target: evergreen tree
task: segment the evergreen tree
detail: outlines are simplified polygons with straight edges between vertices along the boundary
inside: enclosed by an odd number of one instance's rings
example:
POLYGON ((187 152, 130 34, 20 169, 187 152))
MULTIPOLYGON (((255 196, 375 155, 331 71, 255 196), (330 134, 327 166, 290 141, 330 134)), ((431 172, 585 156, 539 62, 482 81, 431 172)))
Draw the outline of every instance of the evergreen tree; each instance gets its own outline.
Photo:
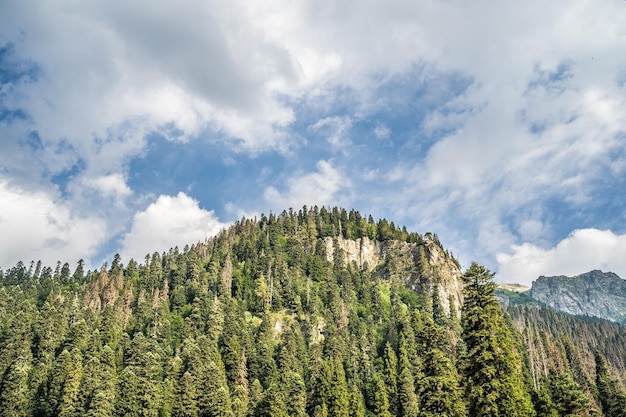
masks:
POLYGON ((253 415, 255 417, 290 417, 287 411, 287 406, 282 392, 275 383, 272 383, 265 392, 263 398, 256 408, 253 415))
POLYGON ((551 400, 559 416, 565 417, 584 416, 590 415, 590 401, 584 394, 579 384, 575 382, 572 374, 568 371, 559 371, 551 370, 548 377, 548 384, 551 395, 551 400))
POLYGON ((172 415, 176 417, 195 417, 199 416, 198 397, 198 380, 189 371, 185 371, 179 381, 176 399, 173 406, 172 415))
POLYGON ((384 355, 384 378, 387 389, 387 394, 389 402, 389 410, 392 415, 398 415, 398 362, 397 357, 390 343, 386 343, 384 355))
POLYGON ((331 360, 322 362, 320 367, 314 384, 312 401, 308 409, 314 414, 323 410, 330 416, 341 416, 345 417, 349 416, 350 400, 344 369, 340 361, 336 358, 331 360))
POLYGON ((535 391, 533 395, 533 399, 534 407, 536 411, 538 417, 559 417, 559 414, 552 400, 551 396, 550 389, 547 377, 543 376, 539 382, 539 387, 535 391))
POLYGON ((398 381, 398 395, 399 415, 403 417, 417 417, 419 412, 419 402, 415 390, 415 381, 411 369, 407 354, 402 352, 402 348, 401 347, 400 356, 400 371, 398 381))
POLYGON ((596 384, 602 410, 606 417, 626 417, 626 395, 618 380, 610 375, 605 360, 597 350, 594 355, 596 366, 596 384))
POLYGON ((288 371, 284 374, 282 386, 286 393, 286 411, 288 416, 293 417, 306 417, 306 405, 307 401, 306 394, 306 388, 303 376, 294 372, 288 371))
POLYGON ((20 417, 30 415, 33 406, 29 391, 28 377, 32 367, 31 363, 27 360, 21 359, 13 363, 5 372, 0 383, 0 416, 5 417, 20 417))
POLYGON ((79 394, 80 384, 82 377, 82 357, 81 352, 75 348, 71 352, 65 349, 59 356, 52 372, 52 377, 49 386, 49 401, 53 415, 61 417, 66 417, 79 416, 81 413, 81 408, 79 404, 79 394))
POLYGON ((115 413, 115 363, 114 352, 109 346, 105 345, 101 351, 97 371, 95 375, 96 385, 91 397, 86 405, 85 409, 87 417, 112 417, 115 413))
POLYGON ((422 368, 422 377, 419 382, 420 416, 429 417, 439 416, 460 417, 467 415, 459 384, 459 377, 453 363, 446 355, 444 351, 447 343, 444 330, 434 323, 431 318, 427 317, 418 337, 421 346, 423 363, 422 368))
POLYGON ((393 417, 389 411, 389 402, 387 394, 387 389, 383 378, 375 372, 371 381, 369 390, 370 392, 368 404, 368 408, 374 417, 393 417))
POLYGON ((352 382, 350 390, 350 417, 365 417, 366 413, 365 405, 362 393, 359 388, 355 382, 352 382))
POLYGON ((462 317, 463 338, 467 351, 462 363, 462 374, 464 381, 465 397, 468 402, 468 411, 471 416, 533 416, 534 412, 529 395, 523 382, 520 359, 513 349, 512 338, 509 330, 504 324, 495 293, 496 284, 493 280, 493 273, 474 262, 462 277, 465 284, 462 317))

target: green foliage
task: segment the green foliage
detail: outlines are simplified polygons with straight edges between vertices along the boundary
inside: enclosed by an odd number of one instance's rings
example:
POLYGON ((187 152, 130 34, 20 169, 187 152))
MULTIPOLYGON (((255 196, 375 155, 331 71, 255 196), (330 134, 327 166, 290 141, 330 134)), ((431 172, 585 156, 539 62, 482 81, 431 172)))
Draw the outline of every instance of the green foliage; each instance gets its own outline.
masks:
POLYGON ((610 374, 605 359, 597 350, 595 353, 596 373, 596 383, 603 413, 608 417, 622 417, 626 416, 626 393, 617 379, 610 374))
POLYGON ((439 416, 460 417, 466 415, 466 407, 461 393, 459 376, 452 360, 446 355, 445 351, 448 344, 445 337, 444 330, 436 324, 428 317, 418 336, 423 366, 419 384, 420 416, 439 416))
POLYGON ((465 284, 462 316, 463 338, 467 351, 462 361, 462 371, 469 414, 473 416, 531 416, 535 414, 530 398, 523 381, 521 361, 513 349, 511 333, 504 323, 495 294, 496 283, 492 280, 494 274, 482 266, 473 263, 462 277, 465 284))
POLYGON ((474 264, 465 275, 465 305, 454 296, 443 300, 447 283, 442 265, 430 265, 432 250, 440 251, 448 267, 458 276, 457 262, 443 249, 436 235, 411 233, 389 221, 337 208, 303 208, 253 219, 243 219, 207 242, 146 256, 142 264, 130 259, 125 267, 119 254, 98 271, 86 271, 81 260, 72 274, 69 264, 60 262, 53 268, 33 262, 0 272, 0 416, 121 416, 246 416, 370 416, 391 417, 491 415, 523 416, 535 414, 527 392, 532 391, 537 416, 556 416, 600 404, 607 416, 622 416, 624 392, 622 387, 626 333, 606 324, 594 323, 593 331, 575 321, 544 321, 504 320, 494 296, 491 273, 474 264), (378 265, 370 265, 346 256, 349 249, 376 239, 385 254, 378 265), (578 348, 578 333, 596 341, 610 334, 596 363, 598 375, 583 368, 594 358, 578 348), (535 354, 522 355, 523 346, 539 347, 539 339, 545 356, 563 363, 542 366, 535 354), (533 322, 545 326, 530 333, 521 325, 533 322), (548 368, 561 370, 549 377, 548 368), (455 312, 462 308, 462 324, 455 312), (343 239, 363 239, 351 244, 343 239))
POLYGON ((570 372, 564 371, 557 372, 551 369, 548 379, 548 385, 551 397, 551 401, 559 416, 565 417, 584 416, 590 415, 590 401, 584 394, 580 386, 574 380, 570 372))
POLYGON ((391 417, 392 415, 389 411, 389 402, 386 385, 383 378, 377 373, 375 373, 370 383, 369 392, 369 408, 371 411, 373 416, 378 417, 391 417))

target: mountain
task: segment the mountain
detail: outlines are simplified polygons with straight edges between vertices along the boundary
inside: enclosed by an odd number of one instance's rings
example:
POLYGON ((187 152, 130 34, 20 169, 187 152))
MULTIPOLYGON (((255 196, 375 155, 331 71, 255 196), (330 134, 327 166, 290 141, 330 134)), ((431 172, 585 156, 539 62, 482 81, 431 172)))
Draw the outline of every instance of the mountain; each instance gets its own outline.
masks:
POLYGON ((575 315, 597 317, 621 323, 626 322, 626 281, 613 273, 594 270, 574 277, 558 276, 541 276, 533 282, 532 287, 526 294, 534 299, 539 301, 556 310, 575 315))
POLYGON ((59 262, 55 268, 36 263, 18 265, 0 273, 0 416, 222 416, 229 417, 300 416, 419 417, 442 415, 458 417, 495 415, 520 416, 598 415, 621 416, 626 408, 626 334, 622 325, 597 320, 593 322, 542 308, 539 303, 510 307, 507 314, 499 308, 493 274, 475 263, 464 271, 434 233, 413 233, 389 221, 338 208, 306 208, 239 221, 210 240, 124 262, 118 254, 98 270, 85 272, 81 261, 75 267, 59 262))

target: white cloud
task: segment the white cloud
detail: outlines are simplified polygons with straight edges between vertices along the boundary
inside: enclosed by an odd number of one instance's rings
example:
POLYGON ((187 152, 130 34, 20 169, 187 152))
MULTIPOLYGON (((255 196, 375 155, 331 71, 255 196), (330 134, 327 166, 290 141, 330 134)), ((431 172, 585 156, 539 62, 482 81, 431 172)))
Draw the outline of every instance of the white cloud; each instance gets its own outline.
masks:
MULTIPOLYGON (((351 173, 340 169, 348 143, 359 144, 350 127, 381 108, 393 114, 397 103, 382 88, 391 80, 419 73, 401 86, 410 92, 441 79, 463 78, 472 84, 463 94, 424 108, 422 131, 409 133, 419 143, 420 154, 402 153, 394 168, 385 174, 383 166, 362 167, 364 171, 394 182, 394 187, 358 190, 362 199, 377 204, 380 212, 391 211, 443 235, 445 229, 464 228, 461 238, 476 253, 490 258, 519 239, 536 241, 549 222, 527 208, 553 197, 577 205, 586 204, 590 185, 609 170, 615 176, 622 176, 626 105, 624 80, 626 24, 623 2, 528 2, 388 1, 214 1, 147 2, 39 1, 3 3, 0 7, 0 46, 13 44, 15 59, 37 64, 40 74, 33 82, 20 82, 3 90, 3 107, 24 110, 29 119, 2 128, 1 152, 12 157, 1 168, 13 183, 49 185, 49 177, 80 166, 67 185, 72 210, 86 216, 96 205, 105 209, 109 228, 133 211, 123 208, 132 192, 126 183, 130 160, 145 152, 151 132, 183 143, 215 131, 238 151, 254 154, 270 149, 293 156, 304 132, 290 132, 310 123, 309 114, 321 120, 312 127, 335 145, 324 158, 335 162, 320 161, 316 172, 297 175, 285 183, 285 189, 265 188, 265 200, 279 209, 304 203, 335 204, 351 173), (40 132, 41 147, 34 151, 20 142, 32 131, 40 132), (489 236, 490 240, 474 244, 475 236, 489 236), (108 210, 112 198, 117 209, 108 210), (339 102, 342 116, 336 116, 339 102)), ((388 137, 393 120, 375 127, 375 136, 388 137)))
POLYGON ((315 132, 319 132, 329 143, 335 147, 345 146, 349 144, 349 139, 347 139, 349 131, 352 126, 352 119, 348 116, 333 116, 324 118, 309 126, 308 130, 315 132))
POLYGON ((94 178, 85 179, 85 185, 95 188, 100 191, 103 196, 126 197, 133 193, 127 185, 124 178, 119 174, 110 174, 94 178))
POLYGON ((499 265, 497 278, 505 282, 516 282, 528 285, 541 275, 547 276, 560 275, 573 276, 596 269, 614 272, 626 279, 626 235, 618 235, 609 230, 587 229, 580 229, 575 231, 552 248, 544 249, 530 243, 511 246, 512 253, 498 253, 497 260, 499 265))
POLYGON ((228 226, 218 220, 213 211, 208 211, 199 207, 198 202, 180 191, 176 197, 162 195, 144 210, 135 214, 131 228, 123 237, 121 253, 122 257, 127 260, 131 258, 142 262, 146 254, 151 254, 156 251, 160 252, 178 246, 181 250, 186 245, 195 244, 215 235, 222 229, 228 226))
POLYGON ((0 179, 0 250, 0 267, 7 269, 22 261, 27 265, 32 260, 41 260, 44 265, 53 266, 58 262, 75 262, 82 258, 88 262, 91 256, 95 254, 99 246, 108 238, 105 221, 97 217, 81 217, 75 214, 67 204, 59 201, 53 195, 40 191, 30 191, 12 186, 4 179, 0 179))
POLYGON ((385 123, 377 122, 377 123, 374 129, 374 135, 375 135, 377 139, 388 139, 390 136, 391 132, 389 128, 385 123))
POLYGON ((264 199, 273 208, 281 211, 289 207, 297 209, 305 205, 316 205, 320 206, 327 205, 335 205, 339 206, 348 199, 343 195, 338 195, 345 192, 351 186, 350 182, 342 172, 332 166, 330 162, 322 160, 317 162, 317 171, 302 175, 288 178, 286 182, 286 189, 282 192, 273 187, 266 188, 264 192, 264 199))
POLYGON ((62 1, 57 3, 37 2, 28 6, 20 4, 3 5, 0 20, 0 45, 12 45, 15 62, 31 62, 39 68, 39 76, 32 82, 12 85, 11 94, 4 97, 6 107, 22 109, 28 115, 30 128, 38 131, 49 154, 54 155, 60 144, 69 145, 87 164, 120 165, 130 156, 136 156, 144 147, 143 137, 152 132, 157 132, 169 138, 184 141, 197 136, 208 128, 237 139, 236 144, 244 151, 256 152, 260 149, 284 147, 282 130, 293 118, 291 110, 280 103, 276 96, 284 83, 297 81, 295 62, 282 45, 267 41, 260 28, 249 24, 249 7, 229 3, 184 1, 176 5, 112 2, 103 3, 93 2, 75 3, 62 1), (135 146, 115 146, 115 155, 100 153, 97 161, 90 158, 98 149, 119 141, 134 142, 135 146))

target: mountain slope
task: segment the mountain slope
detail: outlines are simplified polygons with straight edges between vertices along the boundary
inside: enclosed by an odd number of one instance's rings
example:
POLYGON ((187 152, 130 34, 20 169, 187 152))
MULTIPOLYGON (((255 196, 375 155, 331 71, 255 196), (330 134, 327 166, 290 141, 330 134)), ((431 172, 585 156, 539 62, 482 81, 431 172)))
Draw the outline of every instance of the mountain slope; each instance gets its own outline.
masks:
POLYGON ((558 276, 540 276, 533 284, 527 295, 559 311, 575 315, 599 317, 617 322, 623 323, 626 318, 626 281, 610 271, 605 273, 597 269, 574 277, 558 276))
MULTIPOLYGON (((465 416, 477 410, 492 411, 495 405, 510 416, 554 415, 560 409, 575 410, 569 414, 588 415, 621 398, 623 377, 624 357, 614 353, 626 350, 626 341, 614 330, 591 332, 584 353, 577 344, 560 342, 561 336, 545 328, 558 322, 543 321, 531 333, 543 338, 543 349, 554 353, 554 359, 539 363, 531 349, 542 348, 526 335, 526 318, 513 321, 499 310, 491 274, 475 264, 463 274, 457 261, 443 247, 436 235, 412 233, 384 219, 376 221, 353 210, 308 208, 242 220, 208 241, 146 256, 141 264, 131 259, 124 265, 119 255, 99 270, 85 272, 80 261, 73 272, 67 263, 54 269, 38 264, 28 268, 21 264, 0 273, 0 414, 22 416, 259 416, 465 416), (607 346, 610 337, 611 349, 598 349, 598 363, 607 360, 597 384, 589 357, 591 346, 607 346), (577 357, 584 357, 584 368, 579 367, 577 357)), ((559 322, 578 335, 579 321, 559 322)))

